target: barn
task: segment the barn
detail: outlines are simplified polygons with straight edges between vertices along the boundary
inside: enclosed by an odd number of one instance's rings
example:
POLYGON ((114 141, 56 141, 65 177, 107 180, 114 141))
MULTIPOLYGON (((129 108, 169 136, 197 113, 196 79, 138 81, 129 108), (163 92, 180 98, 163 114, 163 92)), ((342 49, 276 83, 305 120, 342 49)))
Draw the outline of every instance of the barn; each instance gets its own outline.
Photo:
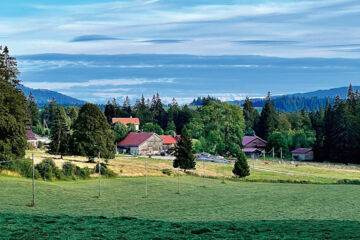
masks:
POLYGON ((160 136, 155 133, 129 133, 127 137, 123 140, 117 144, 118 150, 118 152, 142 155, 156 155, 161 153, 162 149, 162 144, 163 140, 160 136))
POLYGON ((300 148, 295 150, 294 150, 290 153, 292 153, 292 160, 303 161, 307 161, 305 160, 312 161, 314 159, 314 155, 312 149, 306 148, 300 148))

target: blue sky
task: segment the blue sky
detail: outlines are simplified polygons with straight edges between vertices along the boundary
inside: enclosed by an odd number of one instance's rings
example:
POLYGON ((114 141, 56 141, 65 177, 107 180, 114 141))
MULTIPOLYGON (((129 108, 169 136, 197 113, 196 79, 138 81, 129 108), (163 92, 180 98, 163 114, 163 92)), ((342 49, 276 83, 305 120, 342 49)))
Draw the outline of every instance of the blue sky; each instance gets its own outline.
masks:
MULTIPOLYGON (((200 81, 204 87, 201 91, 197 91, 198 85, 183 88, 184 98, 197 97, 194 95, 218 92, 222 97, 231 96, 241 96, 250 94, 249 87, 243 85, 250 81, 259 86, 253 95, 262 95, 268 90, 280 93, 286 93, 304 91, 348 85, 350 81, 354 84, 360 84, 359 72, 351 68, 351 59, 360 59, 360 1, 356 0, 276 0, 225 0, 221 1, 199 0, 136 0, 114 1, 79 0, 13 0, 2 2, 2 10, 0 14, 0 45, 8 45, 13 53, 18 56, 50 53, 73 54, 119 55, 128 54, 183 54, 207 57, 229 55, 245 56, 252 55, 273 57, 273 64, 277 59, 289 59, 322 58, 329 59, 329 63, 323 63, 322 69, 337 69, 337 74, 329 75, 330 71, 307 72, 295 71, 286 76, 292 87, 284 85, 284 81, 276 80, 282 78, 282 71, 272 70, 271 74, 261 75, 264 71, 257 69, 257 75, 250 75, 245 71, 230 71, 233 75, 226 74, 219 69, 218 72, 228 76, 222 89, 215 83, 224 80, 206 74, 210 71, 206 69, 194 71, 194 81, 200 81), (332 59, 346 58, 350 60, 344 65, 338 60, 334 66, 332 59), (200 76, 212 84, 204 84, 197 78, 200 76), (329 81, 321 81, 320 73, 324 76, 329 76, 329 81), (273 90, 267 83, 273 81, 280 83, 273 85, 273 90), (244 79, 241 81, 230 81, 230 79, 244 79)), ((103 92, 92 95, 84 92, 80 94, 73 85, 62 89, 59 84, 46 84, 72 81, 71 73, 75 76, 79 73, 83 79, 74 78, 78 82, 124 79, 135 79, 135 86, 128 94, 152 94, 150 91, 162 91, 170 97, 177 89, 169 90, 173 84, 163 79, 169 79, 173 82, 179 81, 179 73, 171 68, 164 72, 159 67, 155 68, 164 83, 160 85, 155 76, 138 67, 131 77, 125 72, 132 72, 125 65, 143 65, 140 56, 131 64, 125 61, 122 71, 110 71, 105 64, 98 71, 103 74, 96 76, 84 73, 92 71, 93 59, 89 56, 83 62, 82 70, 68 63, 71 57, 54 60, 53 58, 39 60, 19 58, 19 64, 25 85, 47 88, 70 94, 81 95, 80 98, 93 101, 101 101, 110 96, 112 84, 102 85, 103 92), (136 82, 139 75, 144 81, 136 82)), ((311 67, 312 59, 297 63, 297 67, 311 67)), ((279 68, 286 72, 289 67, 285 60, 279 68)), ((219 57, 217 64, 222 66, 227 60, 219 57)), ((184 61, 179 65, 188 65, 189 58, 180 58, 184 61)), ((249 64, 242 62, 243 65, 263 65, 262 61, 249 64)), ((163 64, 169 64, 168 59, 163 59, 163 64)), ((122 65, 116 62, 106 64, 122 65)), ((119 90, 116 95, 121 95, 119 90)))

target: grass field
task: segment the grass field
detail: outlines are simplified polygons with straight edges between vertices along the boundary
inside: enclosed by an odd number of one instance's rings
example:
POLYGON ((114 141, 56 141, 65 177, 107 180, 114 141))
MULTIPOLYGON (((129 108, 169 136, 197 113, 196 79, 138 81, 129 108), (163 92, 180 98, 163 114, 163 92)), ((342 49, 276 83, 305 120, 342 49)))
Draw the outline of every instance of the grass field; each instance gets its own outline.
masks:
POLYGON ((241 239, 293 239, 297 238, 308 239, 355 239, 360 238, 360 186, 354 185, 260 183, 226 181, 223 185, 219 179, 206 179, 206 188, 202 187, 202 178, 182 175, 181 179, 181 195, 177 194, 177 177, 148 177, 149 196, 144 199, 144 177, 127 177, 103 180, 102 187, 103 191, 100 199, 97 198, 97 180, 60 182, 52 182, 36 181, 36 207, 32 208, 25 205, 31 201, 31 180, 15 177, 0 177, 0 227, 0 239, 15 238, 70 238, 120 238, 129 239, 148 238, 171 239, 207 238, 211 237, 241 239))

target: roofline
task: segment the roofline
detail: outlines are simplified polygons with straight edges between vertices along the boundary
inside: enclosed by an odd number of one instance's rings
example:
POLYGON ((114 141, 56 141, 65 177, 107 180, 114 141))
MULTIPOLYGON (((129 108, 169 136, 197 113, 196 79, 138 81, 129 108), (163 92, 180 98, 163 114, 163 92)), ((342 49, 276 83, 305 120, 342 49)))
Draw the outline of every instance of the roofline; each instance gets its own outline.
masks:
MULTIPOLYGON (((248 144, 254 141, 255 140, 257 139, 256 138, 260 139, 262 141, 266 143, 268 142, 263 139, 257 136, 252 136, 255 137, 256 137, 255 139, 254 137, 254 139, 247 143, 248 144)), ((244 135, 244 137, 245 137, 245 136, 244 135)), ((250 135, 250 137, 251 137, 251 136, 250 135)))

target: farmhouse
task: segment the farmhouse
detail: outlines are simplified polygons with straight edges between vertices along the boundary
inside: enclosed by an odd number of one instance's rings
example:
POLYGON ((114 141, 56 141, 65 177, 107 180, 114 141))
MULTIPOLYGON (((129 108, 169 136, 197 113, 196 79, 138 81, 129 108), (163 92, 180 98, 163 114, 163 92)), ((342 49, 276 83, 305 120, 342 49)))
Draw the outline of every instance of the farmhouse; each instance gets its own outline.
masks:
POLYGON ((117 144, 118 150, 120 152, 133 154, 146 155, 153 155, 160 154, 162 150, 162 144, 163 140, 160 136, 155 133, 129 133, 127 137, 123 140, 117 144))
POLYGON ((42 137, 34 133, 31 129, 27 129, 26 132, 27 142, 33 146, 35 148, 37 148, 39 142, 41 142, 45 144, 49 144, 50 142, 50 140, 46 137, 42 137))
POLYGON ((162 138, 163 142, 162 141, 163 146, 163 148, 162 146, 163 151, 167 151, 174 148, 175 146, 178 142, 177 138, 170 135, 161 135, 160 137, 162 138))
POLYGON ((312 161, 314 159, 314 155, 312 149, 304 148, 300 148, 291 152, 292 154, 292 160, 304 161, 309 160, 307 161, 312 161))
POLYGON ((124 124, 125 125, 130 124, 134 124, 135 126, 135 130, 138 131, 139 131, 140 122, 139 118, 135 118, 129 117, 131 118, 112 118, 112 122, 113 124, 117 122, 120 122, 124 124))
POLYGON ((243 148, 242 150, 248 157, 257 158, 258 158, 260 154, 264 152, 266 147, 266 141, 257 136, 244 136, 242 143, 243 148))

